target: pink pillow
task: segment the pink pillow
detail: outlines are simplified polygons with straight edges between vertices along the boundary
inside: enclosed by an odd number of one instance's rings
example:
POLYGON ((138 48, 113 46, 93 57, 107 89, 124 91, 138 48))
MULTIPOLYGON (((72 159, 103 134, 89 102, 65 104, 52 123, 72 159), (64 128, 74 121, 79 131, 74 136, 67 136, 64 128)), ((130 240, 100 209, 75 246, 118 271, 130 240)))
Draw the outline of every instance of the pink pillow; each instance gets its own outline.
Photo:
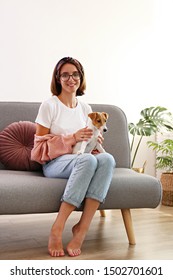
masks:
POLYGON ((36 129, 36 125, 33 123, 29 121, 21 121, 19 122, 15 122, 6 127, 3 131, 0 132, 0 160, 3 165, 8 169, 19 170, 39 170, 41 167, 41 165, 31 160, 30 155, 31 157, 31 151, 33 147, 34 141, 34 136, 36 129))

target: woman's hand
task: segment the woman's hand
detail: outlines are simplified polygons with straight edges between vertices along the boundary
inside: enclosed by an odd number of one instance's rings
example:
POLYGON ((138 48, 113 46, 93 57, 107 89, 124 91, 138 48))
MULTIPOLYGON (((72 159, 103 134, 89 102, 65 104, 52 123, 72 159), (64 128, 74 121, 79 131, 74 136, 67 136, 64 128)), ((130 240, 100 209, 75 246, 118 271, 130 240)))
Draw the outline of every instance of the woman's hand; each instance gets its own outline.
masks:
POLYGON ((74 134, 74 135, 76 142, 87 141, 93 136, 93 132, 92 129, 90 129, 86 127, 84 128, 79 130, 75 133, 74 134))

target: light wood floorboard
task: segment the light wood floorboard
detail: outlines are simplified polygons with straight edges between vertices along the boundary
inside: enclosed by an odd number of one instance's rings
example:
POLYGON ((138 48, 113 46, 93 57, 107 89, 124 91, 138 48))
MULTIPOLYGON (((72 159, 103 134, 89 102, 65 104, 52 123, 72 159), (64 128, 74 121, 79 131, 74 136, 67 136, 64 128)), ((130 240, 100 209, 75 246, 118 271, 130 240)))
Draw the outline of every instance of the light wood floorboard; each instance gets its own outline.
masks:
MULTIPOLYGON (((99 210, 95 215, 85 241, 82 248, 82 254, 74 259, 79 260, 105 260, 125 260, 129 259, 134 260, 140 260, 163 259, 168 260, 173 259, 173 207, 168 207, 162 205, 155 209, 139 209, 131 210, 136 240, 136 245, 129 245, 124 226, 120 210, 106 210, 106 217, 100 217, 99 210)), ((47 252, 47 244, 50 228, 56 216, 56 212, 51 214, 15 215, 0 215, 0 260, 51 260, 49 259, 55 260, 58 258, 51 258, 47 252)), ((74 212, 68 221, 65 229, 64 240, 64 246, 68 243, 72 236, 71 231, 72 226, 78 221, 80 212, 74 212)), ((72 259, 67 255, 61 259, 72 259)))

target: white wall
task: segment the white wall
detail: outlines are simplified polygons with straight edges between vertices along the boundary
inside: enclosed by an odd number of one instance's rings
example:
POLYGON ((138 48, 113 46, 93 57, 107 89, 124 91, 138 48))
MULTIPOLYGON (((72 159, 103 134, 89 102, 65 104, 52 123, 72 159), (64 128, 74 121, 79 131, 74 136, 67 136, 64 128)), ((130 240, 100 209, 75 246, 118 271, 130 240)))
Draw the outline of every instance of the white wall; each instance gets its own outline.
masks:
MULTIPOLYGON (((0 101, 12 100, 17 101, 42 101, 51 95, 49 88, 53 69, 58 60, 64 56, 72 56, 80 60, 85 69, 87 81, 87 88, 86 95, 83 99, 90 103, 104 103, 117 105, 125 111, 129 122, 138 120, 140 110, 148 106, 157 105, 165 106, 173 112, 172 96, 173 86, 172 80, 173 74, 173 43, 172 39, 173 21, 173 0, 60 0, 0 0, 0 91, 0 101)), ((153 155, 144 145, 141 151, 141 155, 137 162, 140 166, 147 156, 148 163, 147 172, 153 174, 153 155)))

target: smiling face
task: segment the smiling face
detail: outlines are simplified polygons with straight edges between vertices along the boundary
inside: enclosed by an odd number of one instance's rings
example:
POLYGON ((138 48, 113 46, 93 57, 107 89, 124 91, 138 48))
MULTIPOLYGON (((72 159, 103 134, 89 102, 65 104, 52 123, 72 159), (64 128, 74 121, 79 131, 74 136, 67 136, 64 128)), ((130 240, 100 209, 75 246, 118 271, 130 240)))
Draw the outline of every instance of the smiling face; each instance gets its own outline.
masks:
POLYGON ((80 85, 80 75, 75 65, 68 63, 67 63, 63 65, 60 72, 60 82, 62 89, 61 93, 76 93, 76 92, 80 85))

